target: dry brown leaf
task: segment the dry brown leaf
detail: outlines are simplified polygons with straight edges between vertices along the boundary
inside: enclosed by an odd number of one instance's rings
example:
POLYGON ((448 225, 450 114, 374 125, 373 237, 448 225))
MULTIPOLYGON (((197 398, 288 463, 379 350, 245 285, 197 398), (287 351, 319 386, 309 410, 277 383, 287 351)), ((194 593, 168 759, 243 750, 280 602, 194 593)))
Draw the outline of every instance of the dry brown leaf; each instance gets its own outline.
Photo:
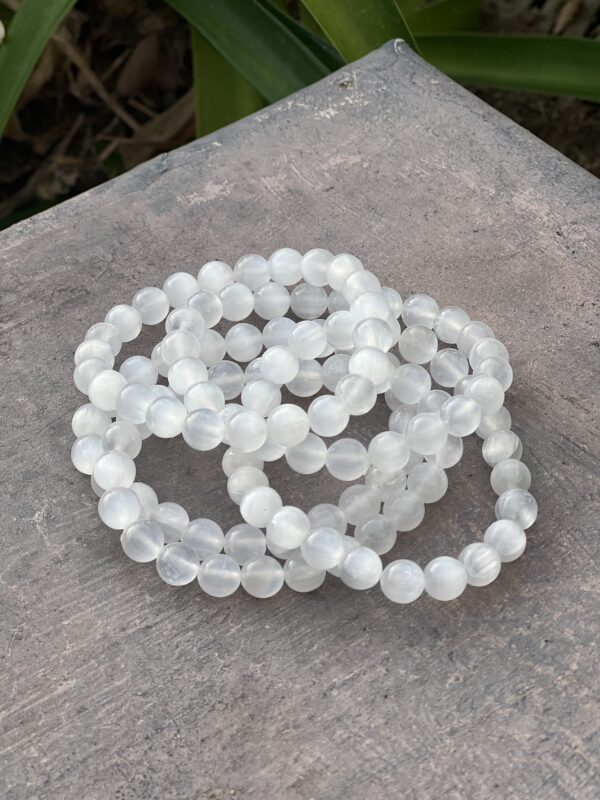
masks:
POLYGON ((557 15, 552 29, 552 33, 557 34, 563 33, 568 26, 574 19, 577 15, 581 6, 581 0, 566 0, 557 15))
POLYGON ((152 81, 154 69, 160 57, 160 48, 158 36, 155 32, 139 41, 126 61, 119 75, 116 86, 117 93, 122 96, 130 97, 138 93, 147 83, 152 81))

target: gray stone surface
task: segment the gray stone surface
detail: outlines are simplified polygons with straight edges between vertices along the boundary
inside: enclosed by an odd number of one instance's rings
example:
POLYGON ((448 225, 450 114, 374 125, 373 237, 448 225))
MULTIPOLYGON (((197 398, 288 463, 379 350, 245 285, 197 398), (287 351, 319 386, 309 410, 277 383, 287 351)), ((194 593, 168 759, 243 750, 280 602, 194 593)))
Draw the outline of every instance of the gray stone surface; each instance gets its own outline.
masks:
MULTIPOLYGON (((244 121, 163 157, 2 234, 0 285, 2 357, 0 499, 2 638, 0 793, 5 799, 226 798, 310 800, 413 798, 492 798, 597 800, 600 775, 598 667, 599 613, 599 335, 598 323, 599 185, 596 180, 419 60, 404 46, 390 44, 339 74, 244 121), (241 593, 220 602, 205 598, 194 584, 179 591, 163 585, 152 568, 130 563, 121 553, 118 537, 99 524, 89 482, 70 465, 70 417, 81 398, 72 385, 72 353, 88 325, 144 285, 161 284, 169 272, 217 257, 233 262, 243 252, 269 252, 282 245, 352 251, 399 292, 429 291, 443 304, 459 303, 490 324, 509 347, 517 376, 508 400, 542 510, 524 558, 504 569, 497 583, 446 605, 424 599, 410 607, 395 607, 376 590, 358 594, 331 580, 310 597, 284 591, 271 601, 257 601, 241 593)), ((493 517, 493 498, 475 441, 451 474, 451 489, 418 531, 403 536, 393 554, 424 560, 476 540, 493 517)), ((214 514, 226 525, 236 512, 226 497, 216 455, 202 456, 177 443, 150 440, 139 459, 139 474, 166 498, 183 502, 195 514, 214 514)), ((288 502, 306 505, 335 497, 341 486, 327 477, 293 480, 285 468, 271 473, 288 502)), ((358 433, 365 439, 387 420, 381 408, 358 433)))

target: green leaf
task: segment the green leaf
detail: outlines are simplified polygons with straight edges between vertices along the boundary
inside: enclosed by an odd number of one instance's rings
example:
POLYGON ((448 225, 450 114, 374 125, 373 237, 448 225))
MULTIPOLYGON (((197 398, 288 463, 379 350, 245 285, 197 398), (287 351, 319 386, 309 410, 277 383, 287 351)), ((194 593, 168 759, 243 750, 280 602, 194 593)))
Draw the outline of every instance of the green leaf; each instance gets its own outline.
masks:
POLYGON ((391 39, 398 38, 404 39, 417 50, 416 44, 399 6, 392 0, 346 0, 342 8, 338 0, 301 0, 347 63, 354 61, 391 39))
POLYGON ((264 99, 242 75, 223 58, 198 31, 191 27, 193 61, 194 85, 196 99, 196 132, 198 136, 203 136, 246 116, 263 107, 265 103, 264 99))
POLYGON ((200 32, 221 56, 231 64, 269 102, 273 102, 314 82, 329 74, 329 69, 295 36, 269 11, 256 0, 166 0, 169 4, 200 32))
POLYGON ((600 41, 550 36, 486 34, 482 33, 458 33, 454 34, 432 34, 420 36, 419 42, 423 56, 439 69, 460 82, 482 86, 572 96, 600 103, 600 41))
POLYGON ((413 32, 417 36, 422 33, 447 32, 459 31, 463 32, 477 29, 479 21, 480 7, 480 0, 437 0, 436 2, 424 3, 418 3, 416 8, 409 14, 405 9, 405 16, 413 32))
POLYGON ((76 2, 74 0, 23 0, 13 17, 6 33, 6 38, 0 46, 0 137, 3 132, 21 93, 42 52, 48 41, 60 23, 76 2))

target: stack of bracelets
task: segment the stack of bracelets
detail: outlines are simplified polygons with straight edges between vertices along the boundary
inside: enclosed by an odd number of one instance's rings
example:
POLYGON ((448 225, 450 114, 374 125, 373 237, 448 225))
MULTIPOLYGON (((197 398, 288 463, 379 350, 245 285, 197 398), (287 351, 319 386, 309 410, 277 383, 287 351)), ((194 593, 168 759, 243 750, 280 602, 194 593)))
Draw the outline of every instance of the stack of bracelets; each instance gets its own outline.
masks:
POLYGON ((513 377, 506 348, 484 322, 472 321, 463 309, 452 306, 441 309, 432 297, 418 293, 404 301, 394 289, 386 287, 353 256, 315 248, 304 255, 285 247, 266 258, 254 254, 241 257, 233 269, 222 261, 207 262, 195 275, 177 271, 161 287, 142 288, 130 303, 111 307, 104 320, 91 326, 75 353, 74 385, 90 399, 73 416, 72 464, 90 477, 102 522, 121 533, 122 550, 135 562, 155 562, 160 578, 177 587, 195 581, 211 597, 226 597, 242 586, 253 597, 268 598, 285 584, 299 593, 318 589, 328 572, 353 589, 366 590, 379 583, 385 596, 395 603, 411 603, 424 592, 443 602, 459 597, 467 585, 483 587, 497 578, 502 564, 523 554, 527 530, 537 517, 537 504, 529 490, 532 475, 521 459, 522 447, 503 399, 513 377), (414 530, 424 518, 426 504, 441 500, 449 485, 445 470, 460 462, 464 437, 475 433, 483 439, 482 456, 491 469, 491 487, 496 494, 495 517, 480 541, 468 544, 459 555, 434 557, 424 568, 404 558, 382 566, 381 556, 394 548, 398 532, 414 530), (226 444, 222 462, 230 498, 239 508, 241 521, 225 533, 211 518, 194 519, 176 502, 159 502, 153 488, 136 480, 135 460, 145 439, 152 435, 162 438, 182 437, 187 446, 203 452, 226 444), (337 505, 324 503, 306 510, 284 504, 263 471, 264 463, 284 458, 291 469, 306 476, 325 468, 339 481, 352 482, 341 494, 337 505), (368 414, 380 394, 391 410, 389 429, 374 436, 367 448, 355 438, 339 438, 352 416, 368 414), (134 355, 113 368, 122 343, 134 340, 144 326, 164 322, 166 332, 149 357, 134 355), (294 402, 282 402, 282 387, 291 397, 313 398, 306 411, 294 402), (265 321, 263 329, 244 321, 252 314, 265 321), (213 328, 223 321, 231 323, 224 337, 213 328))

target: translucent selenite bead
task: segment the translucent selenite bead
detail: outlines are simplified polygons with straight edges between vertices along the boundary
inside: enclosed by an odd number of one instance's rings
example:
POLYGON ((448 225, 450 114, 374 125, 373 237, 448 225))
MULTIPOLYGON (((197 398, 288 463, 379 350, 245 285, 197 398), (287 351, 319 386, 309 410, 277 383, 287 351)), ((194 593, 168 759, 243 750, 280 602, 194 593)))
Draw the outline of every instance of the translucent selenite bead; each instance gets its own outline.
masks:
POLYGON ((473 379, 473 375, 467 375, 462 378, 461 377, 455 386, 453 394, 456 396, 459 395, 466 395, 466 388, 471 380, 473 379))
POLYGON ((205 322, 207 328, 212 328, 222 319, 223 313, 223 309, 221 301, 219 297, 211 292, 203 291, 199 291, 191 297, 188 302, 188 306, 201 314, 205 322))
POLYGON ((527 539, 523 529, 518 523, 507 519, 502 519, 495 522, 490 525, 485 532, 484 537, 484 542, 492 546, 499 555, 502 562, 505 563, 511 562, 520 557, 525 550, 527 539))
POLYGON ((495 357, 508 362, 509 360, 509 354, 507 349, 504 344, 494 338, 484 338, 477 341, 473 346, 469 354, 469 361, 473 369, 484 360, 490 357, 495 357))
POLYGON ((197 358, 181 358, 169 367, 168 378, 169 384, 173 391, 180 395, 185 395, 189 388, 198 383, 207 381, 208 377, 208 371, 204 363, 197 358))
POLYGON ((243 406, 265 417, 275 408, 281 404, 281 392, 278 386, 270 381, 262 379, 255 379, 247 383, 242 390, 241 397, 241 401, 243 406))
POLYGON ((359 259, 349 254, 337 254, 329 263, 326 269, 327 281, 331 288, 339 292, 341 292, 343 286, 346 280, 352 273, 365 270, 359 259))
POLYGON ((266 533, 267 545, 273 544, 277 547, 290 550, 300 547, 311 531, 311 524, 307 515, 299 508, 292 506, 284 506, 277 511, 267 525, 266 533))
POLYGON ((227 436, 229 444, 236 450, 243 452, 253 452, 259 449, 265 443, 267 436, 267 424, 263 416, 254 411, 248 409, 244 409, 234 415, 229 421, 227 428, 227 436))
POLYGON ((269 282, 260 287, 255 291, 254 298, 254 306, 256 314, 260 317, 266 320, 271 320, 285 315, 289 309, 290 303, 290 298, 288 290, 283 286, 277 283, 269 282))
POLYGON ((462 395, 457 395, 447 400, 441 408, 440 415, 448 430, 451 435, 463 437, 473 433, 477 428, 481 421, 482 414, 480 405, 475 399, 462 395))
POLYGON ((323 371, 320 363, 314 359, 300 360, 298 372, 294 379, 286 384, 288 390, 293 394, 300 397, 307 397, 315 395, 323 386, 323 371))
POLYGON ((143 520, 134 523, 124 530, 120 538, 122 548, 124 552, 130 559, 139 563, 147 563, 155 560, 164 547, 164 535, 162 530, 158 524, 150 520, 143 520))
POLYGON ((223 310, 223 318, 227 320, 237 322, 243 320, 251 314, 254 308, 254 297, 252 291, 245 285, 238 283, 233 283, 222 288, 219 294, 223 310))
POLYGON ((504 402, 504 391, 501 385, 495 378, 484 375, 477 375, 469 379, 465 389, 465 395, 474 399, 479 403, 483 416, 487 416, 494 413, 500 409, 504 402))
POLYGON ((258 288, 266 282, 270 280, 270 276, 268 262, 263 256, 255 254, 249 254, 241 257, 236 263, 233 270, 234 278, 237 282, 247 287, 253 291, 258 288))
POLYGON ((205 382, 201 382, 190 387, 186 392, 184 398, 184 404, 188 414, 201 409, 209 409, 219 412, 225 407, 225 399, 222 390, 217 386, 211 383, 205 382))
MULTIPOLYGON (((343 560, 348 553, 360 546, 359 542, 355 538, 354 536, 348 535, 342 535, 342 539, 344 548, 344 554, 341 560, 343 560)), ((336 577, 341 577, 341 567, 339 563, 337 566, 332 567, 327 570, 330 574, 336 577)))
POLYGON ((205 332, 207 327, 201 312, 191 307, 187 306, 181 308, 175 309, 168 315, 165 325, 166 332, 171 332, 177 330, 186 330, 190 331, 196 335, 198 339, 201 339, 205 332))
POLYGON ((326 286, 328 281, 327 276, 327 268, 333 258, 333 254, 328 250, 320 248, 314 248, 305 253, 302 258, 300 267, 302 276, 307 283, 313 286, 321 287, 326 286))
POLYGON ((439 307, 436 301, 431 297, 425 294, 416 294, 407 298, 404 302, 402 312, 402 320, 406 326, 424 326, 432 329, 439 312, 439 307))
POLYGON ((126 379, 128 383, 140 383, 150 387, 156 384, 158 377, 158 370, 152 360, 143 356, 137 355, 126 359, 121 365, 119 371, 126 379))
POLYGON ((265 599, 274 595, 282 588, 284 581, 284 572, 282 566, 273 558, 269 556, 262 556, 251 561, 242 568, 241 575, 241 582, 243 587, 250 595, 260 599, 265 599))
POLYGON ((226 360, 218 363, 210 367, 208 374, 209 381, 221 389, 226 400, 231 400, 240 394, 245 383, 245 376, 243 371, 239 364, 226 360))
POLYGON ((244 494, 251 489, 260 486, 269 486, 269 480, 262 470, 254 466, 242 466, 235 470, 227 481, 227 491, 229 496, 233 502, 239 505, 244 494))
POLYGON ((233 558, 225 554, 218 554, 210 557, 201 563, 198 570, 198 582, 203 591, 211 597, 226 597, 234 593, 241 583, 241 573, 240 568, 233 558))
POLYGON ((226 554, 235 560, 235 562, 241 566, 256 558, 264 555, 266 551, 266 543, 265 536, 259 528, 249 524, 241 523, 231 528, 226 534, 224 540, 224 549, 226 554))
POLYGON ((103 411, 114 411, 116 408, 118 396, 127 384, 126 379, 119 373, 110 369, 104 369, 96 374, 91 381, 88 388, 88 395, 91 402, 95 407, 103 411))
POLYGON ((350 303, 360 295, 369 292, 380 291, 381 285, 377 277, 371 272, 367 270, 352 272, 344 282, 341 291, 345 298, 350 303))
POLYGON ((335 436, 342 432, 346 427, 349 421, 349 413, 343 403, 338 397, 329 395, 322 395, 313 400, 308 409, 308 420, 313 431, 319 435, 327 437, 335 436))
POLYGON ((171 502, 165 502, 157 505, 152 514, 151 519, 155 522, 160 525, 164 535, 165 542, 172 542, 180 540, 189 523, 189 517, 186 511, 181 505, 171 502))
POLYGON ((510 489, 520 489, 529 490, 531 483, 531 473, 527 466, 519 460, 511 458, 500 461, 493 467, 490 480, 493 491, 499 496, 510 489))
POLYGON ((286 460, 291 469, 300 474, 313 474, 319 471, 325 464, 328 451, 326 444, 320 437, 309 431, 304 440, 297 444, 286 448, 285 455, 286 460))
POLYGON ((132 306, 124 304, 120 304, 112 307, 107 313, 104 321, 113 324, 119 331, 120 337, 123 342, 127 342, 131 341, 137 337, 141 331, 142 323, 140 312, 132 306))
POLYGON ((265 324, 262 333, 265 347, 267 348, 279 345, 287 346, 288 340, 291 332, 294 328, 296 324, 293 320, 288 317, 276 317, 265 324))
POLYGON ((356 590, 366 590, 371 588, 377 584, 381 576, 383 568, 380 557, 372 549, 362 546, 358 546, 346 554, 340 564, 340 576, 342 581, 348 586, 356 590))
POLYGON ((403 559, 390 562, 383 571, 380 581, 382 592, 392 602, 404 604, 411 603, 420 597, 425 587, 425 579, 423 571, 414 561, 403 559))
POLYGON ((111 423, 111 416, 106 412, 100 410, 90 403, 86 403, 78 408, 73 415, 71 425, 73 433, 76 437, 80 437, 91 434, 95 434, 102 435, 111 423))
POLYGON ((81 362, 75 367, 73 376, 75 385, 78 390, 84 394, 88 394, 90 385, 93 379, 100 373, 109 369, 109 364, 100 359, 95 358, 91 358, 81 362))
POLYGON ((389 384, 393 371, 393 367, 388 354, 382 352, 373 347, 366 347, 355 351, 350 357, 348 364, 348 371, 353 374, 357 374, 369 379, 374 385, 378 393, 385 391, 389 388, 389 384))
POLYGON ((430 454, 426 456, 426 460, 434 463, 443 469, 448 469, 458 464, 463 454, 464 447, 462 438, 460 437, 449 435, 444 446, 434 454, 430 454))
POLYGON ((144 384, 139 384, 133 383, 125 386, 118 396, 116 403, 116 410, 120 418, 126 421, 137 425, 145 423, 148 410, 150 406, 156 399, 151 388, 144 384))
POLYGON ((397 532, 391 520, 381 514, 378 514, 373 517, 364 520, 357 525, 355 532, 355 537, 360 544, 370 548, 376 553, 380 555, 387 553, 394 547, 397 537, 397 532))
POLYGON ((323 503, 315 506, 309 510, 308 515, 312 529, 324 527, 332 528, 341 534, 345 534, 347 527, 347 520, 343 511, 336 505, 328 503, 323 503))
POLYGON ((155 491, 148 485, 142 482, 135 482, 129 487, 136 495, 141 505, 140 519, 143 520, 149 519, 158 505, 158 498, 155 491))
POLYGON ((332 347, 339 350, 350 350, 353 346, 353 335, 356 324, 356 321, 349 310, 341 310, 333 313, 325 320, 325 332, 327 340, 332 347))
POLYGON ((301 553, 306 562, 315 569, 326 570, 338 565, 344 556, 345 550, 342 536, 338 531, 333 528, 327 527, 320 527, 312 530, 302 543, 301 548, 301 553))
POLYGON ((228 425, 233 416, 239 411, 243 410, 243 406, 239 404, 235 403, 228 403, 225 407, 220 413, 220 416, 223 421, 225 426, 225 430, 223 440, 226 444, 230 444, 228 438, 228 425))
POLYGON ((204 451, 213 449, 219 445, 223 440, 225 429, 225 423, 218 412, 214 410, 206 408, 195 411, 188 416, 183 425, 182 431, 183 437, 187 444, 194 449, 204 451))
POLYGON ((386 431, 375 436, 371 441, 368 448, 368 454, 370 462, 375 467, 383 472, 392 473, 397 473, 407 464, 410 453, 410 447, 406 436, 392 431, 386 431))
POLYGON ((129 488, 135 479, 136 470, 134 460, 126 454, 119 451, 110 451, 104 453, 95 461, 92 474, 97 484, 106 491, 122 487, 129 488))
POLYGON ((506 407, 502 406, 498 411, 493 414, 487 416, 483 416, 481 422, 476 431, 477 435, 485 439, 497 430, 510 430, 512 423, 512 419, 510 413, 506 407))
POLYGON ((249 524, 260 528, 264 528, 272 518, 276 511, 282 507, 282 503, 281 498, 277 492, 270 487, 265 487, 261 486, 249 490, 242 498, 240 505, 240 510, 242 518, 249 524))
POLYGON ((317 569, 309 565, 301 555, 297 554, 287 559, 284 565, 284 578, 285 582, 292 590, 303 593, 315 590, 323 584, 326 576, 326 570, 317 569))
POLYGON ((466 324, 470 322, 470 317, 462 308, 451 306, 441 310, 435 320, 433 326, 434 331, 440 340, 445 343, 452 344, 456 344, 459 334, 466 324))
POLYGON ((328 449, 325 462, 328 470, 335 478, 344 481, 350 481, 358 479, 365 474, 369 466, 369 459, 366 448, 356 439, 348 438, 344 438, 336 441, 328 449))
POLYGON ((211 329, 206 331, 200 342, 200 350, 198 356, 209 368, 214 366, 224 358, 226 351, 226 346, 224 338, 216 331, 211 329))
POLYGON ((297 375, 299 368, 299 359, 288 347, 282 346, 274 346, 266 350, 261 357, 261 372, 263 377, 279 385, 285 384, 293 380, 297 375))
POLYGON ((179 542, 174 542, 167 545, 161 550, 156 559, 156 565, 157 571, 162 580, 171 585, 176 586, 182 586, 188 584, 196 578, 198 573, 198 561, 194 552, 184 545, 179 542))
POLYGON ((377 491, 371 487, 360 485, 353 485, 344 490, 340 496, 339 501, 339 507, 350 524, 356 525, 366 519, 372 517, 379 512, 380 506, 380 499, 377 491))
POLYGON ((291 309, 300 319, 307 320, 314 320, 321 316, 327 309, 328 296, 325 290, 320 287, 310 285, 306 283, 300 283, 294 288, 290 294, 290 305, 291 309))
POLYGON ((474 375, 487 375, 496 379, 500 384, 505 392, 512 385, 513 379, 513 371, 509 363, 503 359, 496 357, 488 357, 477 362, 474 368, 474 375))
POLYGON ((255 454, 263 460, 269 462, 276 461, 283 457, 286 451, 285 446, 280 445, 269 440, 269 436, 263 445, 255 454))
POLYGON ((168 373, 168 366, 162 358, 161 349, 161 343, 159 342, 153 349, 150 357, 152 362, 156 368, 159 375, 166 377, 168 373))
POLYGON ((471 350, 475 343, 484 338, 494 338, 493 332, 488 324, 478 321, 470 321, 462 328, 457 339, 457 346, 459 350, 469 357, 471 350))
POLYGON ((428 372, 421 366, 414 364, 405 364, 400 366, 395 370, 391 380, 391 390, 393 394, 400 402, 408 404, 415 404, 431 390, 431 378, 428 372))
POLYGON ((118 450, 125 453, 135 459, 141 450, 142 444, 142 437, 135 425, 131 423, 121 420, 117 420, 109 426, 102 436, 102 444, 105 451, 118 450))
POLYGON ((394 289, 390 287, 383 287, 381 291, 389 306, 391 312, 396 319, 400 318, 403 307, 403 301, 401 295, 394 289))
POLYGON ((404 330, 401 335, 398 345, 400 353, 405 360, 417 364, 422 364, 430 361, 437 351, 438 341, 436 336, 430 328, 422 325, 412 325, 404 330))
POLYGON ((328 358, 323 365, 323 381, 324 385, 329 391, 334 392, 339 381, 344 375, 349 374, 349 364, 350 356, 346 354, 335 354, 328 358))
POLYGON ((274 282, 285 286, 289 286, 299 282, 302 276, 301 271, 301 265, 302 257, 299 252, 291 248, 281 248, 273 253, 269 259, 269 268, 271 277, 274 282))
POLYGON ((418 495, 411 491, 405 490, 392 499, 385 503, 383 509, 384 516, 388 517, 394 525, 397 531, 406 532, 414 529, 419 526, 424 517, 425 511, 424 503, 418 495))
POLYGON ((440 415, 441 409, 445 402, 451 398, 451 395, 447 392, 443 390, 433 390, 423 396, 417 405, 417 409, 419 413, 424 412, 434 413, 435 414, 440 415))
POLYGON ((224 262, 219 260, 214 260, 206 263, 199 269, 198 276, 198 282, 201 290, 208 291, 218 295, 222 289, 226 286, 234 283, 234 277, 232 268, 224 262))
POLYGON ((414 492, 425 503, 434 503, 441 499, 446 493, 448 486, 448 479, 446 474, 443 469, 433 462, 425 462, 416 465, 409 470, 407 480, 407 486, 408 490, 414 492))
POLYGON ((374 347, 384 352, 388 351, 394 343, 394 336, 389 326, 385 321, 374 318, 368 318, 358 323, 353 332, 353 343, 356 348, 370 347, 374 347))
POLYGON ((407 430, 409 422, 418 414, 417 405, 402 405, 391 413, 389 420, 389 429, 398 433, 405 434, 407 430))
POLYGON ((465 568, 467 575, 468 585, 480 587, 488 585, 495 580, 499 573, 501 568, 501 560, 497 551, 489 544, 482 542, 475 542, 466 546, 459 555, 459 559, 465 568))
POLYGON ((190 297, 199 291, 200 287, 196 278, 192 275, 186 272, 176 272, 169 276, 164 283, 162 288, 168 298, 170 305, 176 308, 186 306, 190 297))
POLYGON ((230 477, 236 469, 242 466, 254 466, 262 470, 264 465, 263 461, 253 453, 241 453, 230 448, 224 454, 222 460, 222 468, 226 477, 230 477))
POLYGON ((269 441, 284 447, 292 447, 304 441, 309 431, 309 417, 303 409, 293 404, 282 404, 269 413, 267 420, 267 430, 269 441))
POLYGON ((226 350, 230 357, 236 361, 243 362, 250 362, 260 354, 263 344, 263 338, 261 332, 256 326, 246 323, 240 323, 231 327, 225 336, 225 342, 226 350))
POLYGON ((166 334, 161 343, 161 358, 169 367, 180 359, 188 357, 199 358, 201 350, 200 341, 191 331, 183 329, 179 329, 166 334))
POLYGON ((114 357, 120 352, 122 344, 122 340, 120 336, 119 331, 113 323, 104 322, 93 324, 88 330, 85 335, 85 340, 94 339, 98 339, 109 344, 114 357))
POLYGON ((101 435, 97 434, 86 434, 76 439, 71 448, 71 460, 76 469, 83 474, 92 475, 97 461, 104 452, 101 435))
POLYGON ((465 355, 459 351, 449 348, 444 348, 435 353, 431 361, 430 368, 432 378, 441 386, 450 387, 454 387, 462 377, 465 377, 469 372, 469 363, 465 355))
POLYGON ((493 467, 500 462, 506 459, 519 459, 522 453, 522 446, 520 438, 512 431, 496 431, 484 440, 482 448, 482 455, 487 464, 493 467))
POLYGON ((98 508, 98 513, 100 518, 104 524, 113 529, 122 530, 128 527, 138 520, 141 513, 141 505, 135 493, 127 488, 116 488, 112 490, 104 492, 99 501, 98 508))
POLYGON ((417 453, 423 455, 433 454, 440 450, 446 443, 448 432, 446 425, 437 415, 429 412, 417 413, 409 422, 406 430, 406 434, 410 448, 417 453))
POLYGON ((335 394, 338 399, 341 400, 348 412, 353 415, 362 415, 367 413, 374 407, 377 397, 375 387, 370 380, 360 375, 354 374, 348 374, 341 378, 335 388, 335 394))
POLYGON ((350 304, 346 300, 342 294, 339 291, 331 290, 328 296, 328 305, 327 307, 330 314, 334 313, 340 310, 349 310, 350 304))
POLYGON ((370 467, 365 477, 365 484, 376 489, 381 500, 386 501, 393 499, 406 488, 406 472, 403 470, 396 473, 389 473, 383 472, 374 467, 370 467))
POLYGON ((78 345, 74 355, 74 362, 76 366, 89 359, 98 359, 106 363, 111 369, 114 364, 115 358, 111 347, 109 343, 98 338, 91 338, 85 340, 78 345))
POLYGON ((384 294, 379 290, 374 292, 365 292, 354 299, 350 305, 349 310, 355 325, 367 319, 378 319, 383 321, 387 321, 390 315, 390 306, 384 294))
POLYGON ((161 397, 156 400, 148 407, 146 415, 146 424, 155 436, 162 438, 173 438, 181 433, 187 414, 186 409, 182 402, 175 398, 165 397, 161 397))
POLYGON ((327 342, 327 338, 324 329, 312 320, 304 320, 295 325, 289 335, 288 344, 290 350, 295 354, 298 359, 306 360, 318 357, 323 350, 327 342))
POLYGON ((425 589, 430 596, 441 601, 450 601, 461 595, 467 584, 467 573, 463 564, 457 559, 446 556, 440 556, 429 562, 424 571, 425 589))
POLYGON ((501 494, 496 501, 495 510, 497 519, 510 520, 518 523, 523 529, 527 529, 535 522, 538 512, 538 508, 536 500, 528 491, 521 489, 509 489, 501 494))
POLYGON ((157 287, 145 287, 136 293, 131 304, 139 313, 143 324, 154 325, 163 321, 166 317, 169 311, 169 301, 167 296, 164 291, 157 287))

